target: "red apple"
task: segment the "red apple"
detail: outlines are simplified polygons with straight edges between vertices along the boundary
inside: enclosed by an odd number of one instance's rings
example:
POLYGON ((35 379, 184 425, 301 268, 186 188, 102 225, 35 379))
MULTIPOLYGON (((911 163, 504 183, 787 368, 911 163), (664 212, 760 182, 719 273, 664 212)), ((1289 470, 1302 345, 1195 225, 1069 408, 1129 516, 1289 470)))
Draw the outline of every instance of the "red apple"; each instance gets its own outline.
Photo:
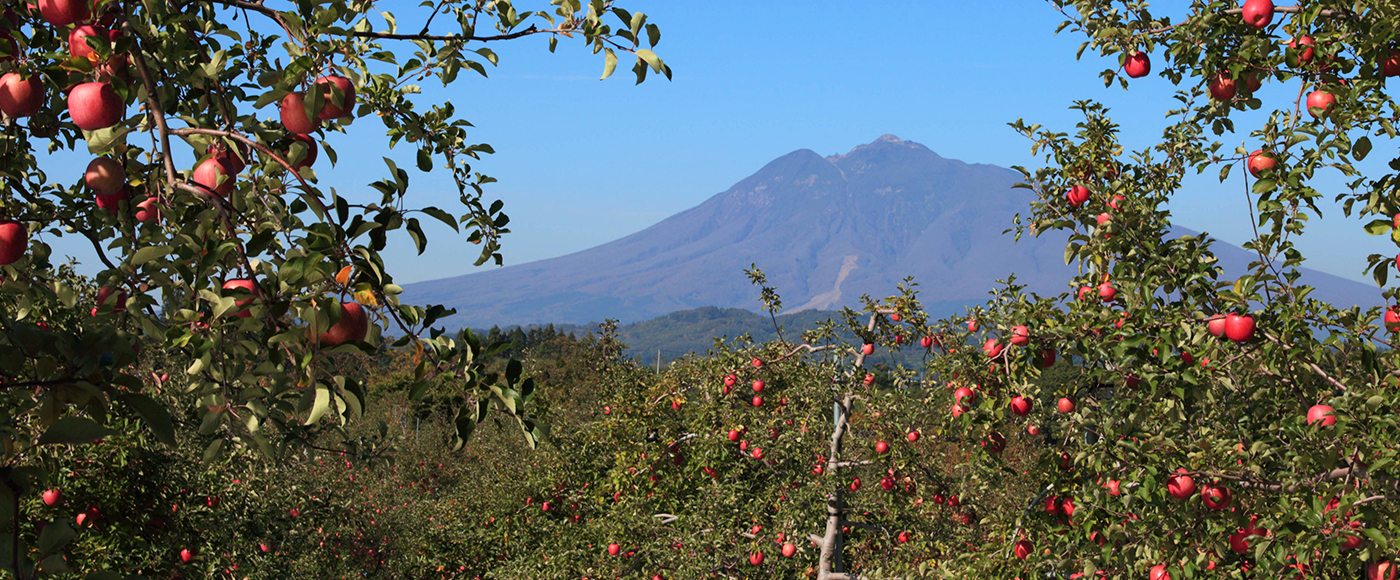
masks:
POLYGON ((874 344, 865 343, 861 348, 861 353, 867 356, 873 354, 874 350, 874 344))
POLYGON ((1237 92, 1236 81, 1230 77, 1228 71, 1219 71, 1209 76, 1208 89, 1212 98, 1219 101, 1230 101, 1236 96, 1237 92))
POLYGON ((912 443, 918 441, 920 437, 919 431, 912 431, 907 434, 907 440, 912 443))
POLYGON ((761 392, 764 390, 765 384, 762 380, 755 380, 752 384, 752 389, 756 392, 761 392))
POLYGON ((883 441, 880 441, 876 443, 875 449, 877 453, 882 454, 887 453, 889 449, 889 444, 883 441))
POLYGON ((1226 317, 1225 324, 1225 334, 1231 340, 1237 342, 1246 342, 1252 339, 1255 331, 1255 321, 1253 317, 1245 315, 1243 316, 1231 313, 1226 317))
POLYGON ((1121 485, 1119 480, 1110 480, 1104 485, 1108 489, 1108 493, 1112 496, 1118 497, 1121 496, 1120 485, 1121 485))
POLYGON ((1222 510, 1228 508, 1232 500, 1232 493, 1226 488, 1214 485, 1203 488, 1201 492, 1203 504, 1211 510, 1222 510))
POLYGON ((1261 29, 1267 27, 1271 23, 1274 10, 1274 6, 1272 0, 1246 0, 1242 7, 1242 20, 1249 26, 1261 29))
POLYGON ((757 566, 761 565, 764 560, 764 554, 761 552, 755 552, 750 556, 749 560, 753 566, 757 566))
POLYGON ((1076 298, 1080 301, 1085 301, 1094 292, 1094 288, 1087 286, 1082 286, 1077 292, 1076 298))
POLYGON ((1035 425, 1029 425, 1027 428, 1027 433, 1032 436, 1037 436, 1041 434, 1041 431, 1039 427, 1035 425))
POLYGON ((1396 580, 1396 569, 1389 560, 1380 560, 1378 561, 1369 563, 1366 568, 1366 580, 1396 580))
POLYGON ((858 491, 861 487, 861 479, 858 477, 854 478, 850 484, 849 483, 848 489, 853 492, 858 491))
POLYGON ((620 552, 620 546, 614 543, 609 545, 607 549, 608 554, 615 556, 620 552))
POLYGON ((91 15, 91 0, 38 0, 38 8, 43 18, 50 24, 56 27, 63 27, 74 23, 88 20, 91 15))
POLYGON ((782 547, 781 552, 784 557, 790 558, 794 556, 796 552, 796 546, 791 543, 785 543, 782 547))
POLYGON ((340 319, 325 332, 319 335, 319 341, 322 346, 329 347, 352 341, 361 341, 366 338, 370 324, 367 313, 360 304, 353 302, 341 303, 340 319))
MULTIPOLYGON (((1166 569, 1166 565, 1156 565, 1151 568, 1149 572, 1149 580, 1172 580, 1166 569)), ((1263 0, 1266 2, 1269 0, 1263 0)))
POLYGON ((67 97, 68 111, 73 121, 80 129, 91 131, 107 128, 122 122, 125 112, 125 104, 112 88, 111 84, 104 82, 87 82, 75 86, 67 97))
POLYGON ((969 332, 976 332, 978 328, 977 320, 973 319, 968 321, 967 328, 969 332))
POLYGON ((725 377, 723 382, 726 387, 732 387, 736 384, 738 379, 735 375, 731 374, 725 377))
POLYGON ((235 175, 233 171, 216 157, 208 157, 197 166, 191 175, 191 182, 221 197, 226 197, 233 191, 235 184, 235 175))
POLYGON ((1303 36, 1303 37, 1291 40, 1286 45, 1296 50, 1299 65, 1305 65, 1311 62, 1313 58, 1315 50, 1315 42, 1313 38, 1309 36, 1303 36))
POLYGON ((1061 397, 1057 403, 1057 409, 1062 413, 1072 413, 1075 409, 1076 406, 1073 400, 1067 397, 1061 397))
POLYGON ((1196 491, 1196 486, 1193 479, 1186 474, 1186 469, 1178 469, 1176 474, 1168 477, 1168 491, 1171 496, 1177 499, 1186 499, 1193 495, 1196 491))
POLYGON ((347 78, 340 76, 324 76, 316 79, 315 84, 321 89, 324 100, 324 104, 318 115, 319 119, 324 120, 344 117, 352 113, 356 102, 356 92, 353 83, 347 78), (341 99, 336 99, 333 93, 332 85, 341 93, 341 99))
MULTIPOLYGON (((1389 306, 1384 316, 1384 325, 1386 329, 1393 333, 1396 332, 1400 332, 1400 307, 1394 306, 1389 306)), ((1 259, 0 263, 4 263, 1 259)))
POLYGON ((741 433, 737 430, 730 430, 727 435, 728 440, 732 442, 740 440, 741 433))
POLYGON ((26 227, 21 223, 10 220, 0 221, 0 266, 9 265, 19 260, 28 249, 28 235, 26 227))
POLYGON ((961 387, 954 390, 953 395, 957 403, 962 404, 970 404, 976 399, 976 393, 972 390, 966 387, 961 387))
POLYGON ((760 368, 764 365, 764 361, 761 359, 756 357, 751 360, 751 366, 756 369, 760 368))
POLYGON ((920 346, 927 349, 932 347, 934 342, 933 338, 930 336, 925 336, 920 339, 920 346))
POLYGON ((1002 354, 1004 347, 995 338, 989 339, 984 343, 984 352, 988 358, 996 358, 1002 354))
POLYGON ((963 405, 955 403, 951 408, 951 413, 954 418, 956 418, 968 411, 963 405))
POLYGON ((1070 188, 1066 193, 1066 197, 1071 207, 1079 208, 1087 202, 1090 196, 1089 188, 1079 185, 1070 188))
POLYGON ((290 137, 292 141, 302 143, 305 147, 304 153, 296 160, 291 159, 292 154, 289 149, 287 161, 291 164, 294 169, 299 170, 302 168, 312 166, 318 158, 318 146, 315 140, 308 135, 300 134, 294 134, 290 137))
POLYGON ((158 198, 154 196, 149 196, 136 205, 135 218, 140 222, 148 222, 159 221, 162 216, 158 198))
POLYGON ((1024 346, 1029 343, 1029 339, 1028 328, 1025 326, 1017 326, 1012 328, 1012 334, 1010 340, 1011 345, 1024 346))
POLYGON ((194 556, 194 552, 188 549, 182 549, 179 553, 180 561, 187 563, 193 560, 194 556))
POLYGON ((122 312, 126 310, 127 293, 124 291, 117 292, 114 288, 104 287, 99 289, 96 296, 96 300, 99 308, 110 305, 113 312, 122 312), (115 298, 112 297, 115 291, 115 298))
POLYGON ((1326 405, 1314 405, 1307 411, 1306 418, 1309 425, 1331 426, 1335 425, 1336 419, 1333 408, 1326 405))
POLYGON ((981 445, 990 452, 999 453, 1005 449, 1006 441, 1005 437, 999 433, 993 431, 981 445))
POLYGON ((1016 558, 1023 560, 1027 558, 1034 550, 1033 545, 1027 540, 1022 539, 1014 544, 1014 554, 1016 558))
POLYGON ((1117 292, 1110 282, 1103 282, 1098 287, 1098 294, 1102 302, 1112 302, 1116 297, 1117 292))
POLYGON ((241 173, 246 167, 246 163, 245 159, 248 155, 248 149, 246 145, 238 143, 236 151, 222 142, 216 142, 209 147, 207 152, 211 157, 220 161, 227 168, 230 175, 236 175, 241 173))
POLYGON ((1150 74, 1151 68, 1151 62, 1148 54, 1141 51, 1136 51, 1128 55, 1124 65, 1124 69, 1127 75, 1131 78, 1140 78, 1150 74))
MULTIPOLYGON (((245 291, 249 293, 253 296, 243 300, 239 300, 234 303, 236 307, 244 307, 252 303, 258 292, 257 284, 253 281, 248 279, 232 279, 223 283, 222 290, 235 290, 229 294, 237 294, 237 290, 245 291)), ((250 311, 246 307, 229 315, 238 318, 246 318, 251 316, 250 311)))
POLYGON ((1271 152, 1267 152, 1263 150, 1256 150, 1249 155, 1247 165, 1250 172, 1255 178, 1260 177, 1263 172, 1277 169, 1278 163, 1271 152))
POLYGON ((93 159, 86 168, 84 179, 87 186, 99 194, 108 195, 115 193, 126 185, 126 175, 122 163, 110 157, 103 156, 93 159))
POLYGON ((1311 115, 1315 118, 1319 118, 1327 115, 1331 108, 1336 102, 1336 97, 1330 93, 1322 90, 1318 90, 1310 92, 1306 101, 1306 105, 1311 115))
POLYGON ((60 503, 62 499, 62 495, 61 491, 54 489, 43 491, 42 496, 42 500, 45 505, 50 507, 55 506, 60 503))
POLYGON ((118 212, 121 202, 129 199, 129 193, 127 189, 122 188, 111 194, 97 194, 95 197, 96 206, 100 209, 104 209, 115 216, 118 212))
POLYGON ((283 97, 279 105, 281 122, 288 132, 296 134, 308 134, 319 128, 319 120, 310 118, 306 113, 304 104, 305 92, 292 92, 283 97))
POLYGON ((95 52, 86 40, 89 37, 96 37, 103 40, 109 40, 109 33, 102 31, 91 25, 76 26, 69 34, 68 39, 70 54, 75 57, 84 58, 91 60, 95 52))
POLYGON ((1385 77, 1389 77, 1400 76, 1400 50, 1392 50, 1382 59, 1380 64, 1382 72, 1385 77))
POLYGON ((1056 353, 1054 349, 1046 348, 1040 351, 1039 366, 1042 368, 1048 368, 1054 365, 1056 360, 1056 353))
POLYGON ((761 407, 763 403, 763 398, 760 396, 754 396, 752 399, 752 405, 755 407, 761 407))
POLYGON ((1025 416, 1031 411, 1031 400, 1019 395, 1012 398, 1010 406, 1012 412, 1018 416, 1025 416))
POLYGON ((29 117, 39 111, 45 99, 45 88, 39 76, 34 75, 27 78, 16 72, 9 72, 0 77, 0 110, 7 116, 14 118, 29 117))
POLYGON ((269 553, 273 550, 271 543, 267 542, 261 542, 259 546, 260 551, 264 553, 269 553))
POLYGON ((755 459, 762 459, 764 454, 762 449, 756 446, 752 452, 752 457, 755 459))

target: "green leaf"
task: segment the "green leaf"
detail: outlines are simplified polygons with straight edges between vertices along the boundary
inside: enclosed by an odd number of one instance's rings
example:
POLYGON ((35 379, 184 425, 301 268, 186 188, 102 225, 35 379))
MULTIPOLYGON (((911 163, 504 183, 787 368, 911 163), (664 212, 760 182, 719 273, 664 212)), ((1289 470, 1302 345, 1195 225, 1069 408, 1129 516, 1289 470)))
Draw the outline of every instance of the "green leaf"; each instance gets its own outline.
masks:
POLYGON ((124 139, 125 135, 131 130, 119 124, 110 127, 93 131, 83 131, 85 140, 87 141, 89 152, 95 155, 99 155, 107 152, 118 142, 124 139))
POLYGON ((432 170, 433 166, 431 156, 428 150, 420 148, 417 153, 417 167, 424 172, 428 172, 432 170))
POLYGON ((43 528, 38 540, 38 548, 41 556, 46 556, 55 553, 70 542, 75 536, 74 530, 64 521, 51 522, 43 528))
POLYGON ((90 419, 79 417, 64 417, 53 423, 38 440, 38 445, 59 444, 87 444, 99 439, 116 433, 115 431, 105 428, 90 419))
POLYGON ((420 222, 415 218, 409 218, 406 225, 406 229, 414 243, 417 249, 418 255, 422 255, 426 247, 427 239, 421 228, 420 222))
POLYGON ((123 396, 124 402, 139 414, 150 429, 157 440, 172 447, 176 445, 173 422, 171 415, 165 407, 148 396, 138 393, 129 393, 123 396))
POLYGON ((224 440, 222 439, 214 439, 206 448, 201 460, 206 463, 212 462, 220 453, 224 440))
POLYGON ((457 221, 452 215, 445 211, 435 207, 430 206, 422 209, 421 211, 437 219, 450 227, 452 227, 454 231, 460 231, 458 227, 457 221))
POLYGON ((1393 227, 1393 223, 1391 220, 1377 219, 1370 222, 1364 226, 1364 230, 1370 235, 1382 235, 1390 233, 1393 227))
POLYGON ((331 397, 329 390, 323 386, 318 384, 316 388, 315 399, 310 413, 306 421, 305 425, 314 425, 329 410, 331 397))
POLYGON ((1362 136, 1353 144, 1352 149, 1353 156, 1357 161, 1361 161, 1368 155, 1372 148, 1372 144, 1367 136, 1362 136))
POLYGON ((139 265, 165 256, 171 253, 172 249, 168 246, 148 246, 140 249, 135 252, 131 259, 131 265, 139 265))
POLYGON ((644 61, 652 68, 654 72, 661 72, 662 61, 653 51, 646 49, 641 49, 636 51, 638 58, 644 61))
POLYGON ((618 60, 614 51, 610 48, 605 49, 605 68, 600 80, 604 80, 610 77, 614 72, 618 64, 618 60))

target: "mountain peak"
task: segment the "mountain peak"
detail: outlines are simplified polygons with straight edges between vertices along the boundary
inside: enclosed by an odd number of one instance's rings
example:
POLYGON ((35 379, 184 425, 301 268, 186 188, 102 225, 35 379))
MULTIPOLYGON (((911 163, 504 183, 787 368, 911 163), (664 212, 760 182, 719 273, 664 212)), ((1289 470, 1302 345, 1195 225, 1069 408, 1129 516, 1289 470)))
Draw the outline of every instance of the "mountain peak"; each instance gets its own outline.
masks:
POLYGON ((942 159, 937 154, 920 143, 904 140, 893 134, 884 134, 870 143, 859 145, 844 154, 836 154, 826 158, 834 163, 861 153, 875 153, 905 151, 927 152, 937 158, 942 159))

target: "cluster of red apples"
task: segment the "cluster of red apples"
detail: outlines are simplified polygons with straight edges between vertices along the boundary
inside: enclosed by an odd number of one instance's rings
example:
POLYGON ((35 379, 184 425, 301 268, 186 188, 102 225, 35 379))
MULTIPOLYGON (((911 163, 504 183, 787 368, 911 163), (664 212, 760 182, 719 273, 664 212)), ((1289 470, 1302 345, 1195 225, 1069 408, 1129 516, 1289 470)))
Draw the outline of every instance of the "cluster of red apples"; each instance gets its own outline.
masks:
MULTIPOLYGON (((68 118, 81 130, 91 132, 110 128, 125 121, 127 105, 110 82, 116 77, 125 81, 129 60, 127 53, 116 53, 118 40, 126 35, 117 27, 115 14, 96 15, 91 0, 41 0, 28 6, 56 30, 67 30, 69 56, 88 60, 93 65, 90 77, 65 88, 68 118), (94 49, 105 41, 108 45, 105 51, 94 49)), ((307 114, 304 91, 288 93, 280 102, 280 121, 289 134, 289 140, 304 145, 304 153, 288 163, 295 172, 316 162, 317 143, 310 135, 325 121, 351 115, 357 98, 352 80, 338 75, 325 75, 313 81, 324 103, 317 114, 307 114)), ((189 183, 212 197, 227 198, 234 190, 237 176, 247 167, 248 148, 241 142, 238 151, 219 143, 211 147, 189 176, 189 183)), ((123 202, 130 202, 133 192, 128 183, 126 160, 103 155, 91 161, 84 174, 84 183, 94 194, 96 208, 117 215, 123 202)), ((39 113, 49 101, 45 75, 16 71, 0 75, 0 112, 10 119, 22 119, 39 113)), ((365 309, 355 302, 342 303, 339 321, 319 336, 320 345, 331 346, 366 338, 370 322, 365 309)), ((28 249, 28 227, 11 219, 0 219, 0 267, 18 262, 28 249)), ((131 205, 136 222, 160 224, 164 201, 154 193, 131 205)), ((126 293, 103 287, 97 297, 99 306, 110 306, 113 311, 125 311, 126 293)), ((223 290, 259 295, 257 282, 247 279, 229 279, 222 284, 223 290)), ((21 16, 12 9, 5 13, 9 36, 19 33, 21 16)), ((229 316, 247 319, 252 297, 237 301, 240 309, 229 316)), ((18 46, 12 37, 8 39, 12 55, 18 46)))

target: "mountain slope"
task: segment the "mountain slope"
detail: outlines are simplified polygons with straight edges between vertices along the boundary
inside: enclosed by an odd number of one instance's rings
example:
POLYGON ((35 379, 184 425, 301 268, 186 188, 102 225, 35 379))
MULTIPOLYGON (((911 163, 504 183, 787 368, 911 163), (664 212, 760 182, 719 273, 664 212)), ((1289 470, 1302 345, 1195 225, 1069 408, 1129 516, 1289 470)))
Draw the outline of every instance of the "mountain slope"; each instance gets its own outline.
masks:
MULTIPOLYGON (((1012 275, 1038 293, 1061 292, 1074 271, 1063 263, 1063 236, 1024 237, 1019 243, 1003 233, 1016 213, 1028 211, 1032 193, 1013 187, 1020 175, 1004 168, 943 158, 922 145, 887 135, 843 155, 824 157, 805 149, 780 157, 726 191, 642 231, 596 247, 556 258, 406 286, 407 299, 419 303, 442 303, 460 311, 444 323, 455 326, 525 325, 540 323, 584 323, 613 317, 628 323, 704 306, 756 308, 758 291, 746 281, 742 270, 756 263, 782 295, 789 312, 856 305, 862 293, 884 298, 906 276, 916 277, 926 306, 942 308, 983 300, 995 281, 1012 275)), ((1318 287, 1317 297, 1343 304, 1379 305, 1379 292, 1362 284, 1318 272, 1308 272, 1304 281, 1318 287)), ((1251 254, 1219 242, 1216 251, 1227 271, 1242 271, 1251 254)))

